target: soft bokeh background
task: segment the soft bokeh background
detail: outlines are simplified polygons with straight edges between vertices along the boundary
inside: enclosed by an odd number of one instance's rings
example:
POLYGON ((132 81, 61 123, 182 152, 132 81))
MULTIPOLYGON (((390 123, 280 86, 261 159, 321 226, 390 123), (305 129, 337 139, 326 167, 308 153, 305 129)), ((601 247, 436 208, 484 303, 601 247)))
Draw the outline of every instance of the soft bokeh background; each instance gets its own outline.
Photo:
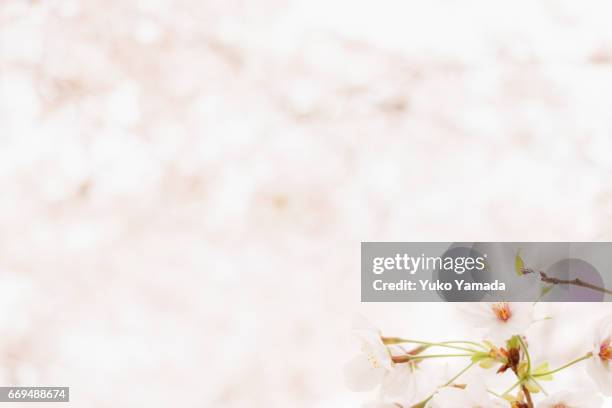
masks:
MULTIPOLYGON (((353 313, 362 312, 389 332, 415 332, 427 339, 468 333, 448 305, 359 305, 359 242, 363 240, 471 241, 504 240, 603 240, 612 238, 612 116, 612 7, 608 1, 473 1, 173 0, 0 0, 0 384, 70 385, 72 405, 82 407, 356 407, 366 397, 349 393, 342 382, 341 365, 353 352, 345 335, 353 313)), ((580 348, 590 323, 610 306, 563 306, 561 316, 544 330, 541 350, 558 363, 580 348)))

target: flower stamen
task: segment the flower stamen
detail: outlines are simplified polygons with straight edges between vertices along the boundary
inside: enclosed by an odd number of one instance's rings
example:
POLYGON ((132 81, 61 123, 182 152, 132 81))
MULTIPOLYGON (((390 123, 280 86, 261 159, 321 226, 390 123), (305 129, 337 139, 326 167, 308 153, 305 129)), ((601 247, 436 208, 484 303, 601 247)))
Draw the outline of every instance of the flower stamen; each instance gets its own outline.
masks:
POLYGON ((492 304, 492 309, 498 319, 504 323, 511 319, 512 315, 512 311, 510 310, 510 306, 508 302, 500 302, 492 304))
POLYGON ((604 361, 612 361, 612 341, 609 338, 600 345, 599 357, 604 361))
POLYGON ((364 344, 363 346, 362 344, 362 352, 365 354, 368 361, 372 369, 376 369, 381 367, 381 365, 373 351, 368 345, 364 344))

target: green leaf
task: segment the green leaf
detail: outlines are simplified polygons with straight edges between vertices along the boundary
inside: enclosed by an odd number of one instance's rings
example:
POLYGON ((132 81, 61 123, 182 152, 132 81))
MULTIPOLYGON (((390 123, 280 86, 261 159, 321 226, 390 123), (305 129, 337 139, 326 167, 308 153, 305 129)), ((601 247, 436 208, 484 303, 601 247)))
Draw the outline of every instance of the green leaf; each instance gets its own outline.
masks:
POLYGON ((520 341, 519 337, 515 335, 516 336, 512 336, 507 342, 507 346, 508 350, 518 348, 520 347, 520 341))
POLYGON ((492 342, 487 340, 483 340, 483 344, 485 344, 488 348, 492 350, 496 349, 496 347, 492 342))
POLYGON ((548 362, 544 362, 536 367, 533 371, 533 374, 541 374, 546 372, 549 371, 549 364, 548 362))
POLYGON ((553 289, 555 285, 551 285, 549 286, 545 286, 542 290, 540 294, 534 303, 534 304, 538 303, 541 299, 553 289))
POLYGON ((520 255, 520 250, 516 253, 515 260, 515 271, 518 276, 523 276, 524 274, 523 270, 525 266, 524 262, 520 255))
POLYGON ((518 400, 515 396, 508 394, 503 396, 504 399, 511 403, 513 403, 518 400))
POLYGON ((552 375, 548 375, 542 376, 541 375, 550 371, 549 365, 548 362, 544 362, 532 370, 532 375, 537 376, 538 380, 546 381, 550 381, 554 380, 552 375))
POLYGON ((490 358, 490 354, 487 352, 475 352, 472 356, 471 358, 472 362, 478 362, 484 359, 486 359, 490 358))
POLYGON ((479 366, 484 369, 489 369, 493 367, 496 363, 496 361, 492 358, 484 358, 486 359, 482 359, 479 363, 479 366))
POLYGON ((541 296, 545 296, 548 293, 554 288, 554 285, 550 285, 550 286, 545 287, 542 289, 541 296))

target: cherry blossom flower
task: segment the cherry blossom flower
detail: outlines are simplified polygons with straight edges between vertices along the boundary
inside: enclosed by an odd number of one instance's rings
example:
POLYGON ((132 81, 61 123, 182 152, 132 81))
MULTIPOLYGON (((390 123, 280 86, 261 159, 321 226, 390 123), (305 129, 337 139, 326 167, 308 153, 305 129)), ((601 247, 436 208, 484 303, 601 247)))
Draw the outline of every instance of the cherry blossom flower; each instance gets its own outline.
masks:
POLYGON ((442 368, 440 367, 426 365, 422 366, 419 365, 417 371, 411 374, 415 385, 412 392, 408 394, 404 394, 401 398, 392 398, 380 396, 378 400, 366 404, 363 408, 405 408, 412 407, 424 401, 436 393, 438 389, 446 384, 450 378, 450 374, 447 367, 442 368))
POLYGON ((546 398, 538 404, 538 408, 600 408, 603 404, 603 399, 594 392, 592 391, 561 391, 546 398))
POLYGON ((533 307, 531 303, 509 302, 496 302, 494 303, 474 303, 462 308, 470 321, 474 327, 485 330, 484 334, 484 338, 497 341, 501 341, 506 340, 514 335, 520 335, 524 333, 534 321, 533 312, 533 307))
POLYGON ((363 408, 403 408, 403 405, 399 404, 399 403, 379 402, 371 402, 364 405, 363 404, 363 408))
POLYGON ((593 358, 589 360, 588 371, 593 380, 598 384, 600 391, 606 395, 612 395, 612 315, 601 321, 597 333, 593 351, 593 358))
POLYGON ((488 408, 507 407, 507 403, 501 400, 491 398, 487 392, 483 383, 475 383, 469 385, 464 388, 454 387, 445 387, 439 390, 434 396, 431 401, 427 406, 429 408, 446 408, 451 407, 474 408, 488 408))
POLYGON ((379 330, 360 317, 353 325, 353 332, 361 344, 361 352, 345 365, 345 375, 349 388, 354 391, 368 391, 380 386, 380 399, 387 396, 394 397, 409 398, 415 391, 414 377, 412 372, 413 368, 409 363, 397 364, 393 362, 391 351, 383 342, 379 330))

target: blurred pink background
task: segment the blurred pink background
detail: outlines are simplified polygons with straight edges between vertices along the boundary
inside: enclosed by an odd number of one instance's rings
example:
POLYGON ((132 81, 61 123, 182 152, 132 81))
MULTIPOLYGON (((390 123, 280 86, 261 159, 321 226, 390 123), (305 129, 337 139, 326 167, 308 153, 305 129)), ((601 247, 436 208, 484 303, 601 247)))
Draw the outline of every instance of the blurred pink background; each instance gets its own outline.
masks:
MULTIPOLYGON (((450 320, 452 305, 359 304, 359 241, 366 240, 428 241, 605 240, 612 239, 612 119, 612 29, 609 18, 612 7, 607 1, 382 1, 96 0, 0 0, 0 385, 70 385, 73 407, 357 407, 365 398, 346 391, 340 368, 353 352, 345 334, 354 313, 361 312, 390 332, 416 329, 423 339, 467 332, 460 322, 450 320)), ((559 362, 587 340, 568 336, 611 309, 609 305, 559 306, 564 317, 541 333, 553 361, 559 362)))

